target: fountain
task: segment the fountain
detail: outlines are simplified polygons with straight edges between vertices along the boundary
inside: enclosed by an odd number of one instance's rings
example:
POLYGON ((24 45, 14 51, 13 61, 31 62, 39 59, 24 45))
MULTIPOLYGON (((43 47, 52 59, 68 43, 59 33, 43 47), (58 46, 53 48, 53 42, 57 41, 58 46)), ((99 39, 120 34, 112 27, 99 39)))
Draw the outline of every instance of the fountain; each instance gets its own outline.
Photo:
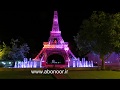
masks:
MULTIPOLYGON (((15 61, 15 65, 14 68, 37 68, 37 61, 32 61, 30 58, 29 60, 26 58, 25 57, 23 61, 15 61)), ((40 66, 41 68, 41 65, 40 66)))
POLYGON ((93 67, 93 61, 86 61, 85 58, 82 58, 81 62, 79 58, 76 60, 72 60, 68 62, 68 66, 71 67, 93 67))
MULTIPOLYGON (((25 57, 23 61, 15 61, 14 69, 15 68, 42 68, 42 62, 44 61, 40 60, 42 61, 34 61, 30 58, 29 60, 26 58, 25 57)), ((82 58, 81 62, 79 58, 76 60, 68 60, 68 67, 74 67, 72 68, 77 67, 94 67, 93 62, 94 61, 88 61, 84 59, 86 58, 82 58)), ((51 61, 54 62, 54 61, 55 60, 51 61)))

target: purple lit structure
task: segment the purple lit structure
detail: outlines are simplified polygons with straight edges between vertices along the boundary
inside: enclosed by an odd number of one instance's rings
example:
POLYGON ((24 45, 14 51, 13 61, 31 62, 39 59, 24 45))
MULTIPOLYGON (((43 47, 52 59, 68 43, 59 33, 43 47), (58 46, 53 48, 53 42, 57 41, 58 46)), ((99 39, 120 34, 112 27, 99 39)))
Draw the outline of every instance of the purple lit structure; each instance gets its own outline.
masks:
POLYGON ((59 30, 58 15, 57 11, 54 11, 53 23, 52 30, 51 32, 50 30, 50 36, 48 42, 43 42, 43 47, 42 49, 34 59, 30 60, 24 59, 24 61, 15 62, 15 66, 13 67, 18 68, 38 68, 49 67, 53 67, 55 64, 55 67, 63 68, 66 67, 93 67, 93 61, 86 61, 85 58, 82 58, 81 62, 80 59, 75 57, 73 53, 71 51, 68 46, 68 42, 64 42, 64 41, 61 35, 61 31, 59 30), (57 58, 57 55, 60 56, 64 59, 64 63, 61 63, 56 60, 53 59, 50 64, 49 62, 48 64, 49 59, 48 58, 52 55, 56 55, 57 58))
POLYGON ((50 36, 48 42, 43 42, 43 47, 39 54, 32 60, 38 61, 42 61, 42 66, 46 67, 49 66, 51 66, 45 62, 47 62, 47 58, 51 55, 53 54, 57 54, 61 55, 64 59, 65 60, 65 64, 60 64, 55 66, 62 67, 67 67, 70 60, 72 59, 77 60, 77 59, 71 51, 68 46, 68 42, 64 42, 64 41, 61 35, 61 31, 59 30, 58 15, 57 11, 54 11, 53 23, 52 30, 51 32, 50 30, 50 36))

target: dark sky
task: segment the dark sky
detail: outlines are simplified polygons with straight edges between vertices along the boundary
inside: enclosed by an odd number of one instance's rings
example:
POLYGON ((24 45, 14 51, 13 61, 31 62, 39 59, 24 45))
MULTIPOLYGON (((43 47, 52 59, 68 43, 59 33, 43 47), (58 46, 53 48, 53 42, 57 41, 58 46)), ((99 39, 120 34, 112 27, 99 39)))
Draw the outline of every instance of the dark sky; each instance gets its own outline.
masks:
MULTIPOLYGON (((78 32, 80 25, 84 19, 86 19, 91 15, 94 10, 100 11, 104 11, 110 13, 116 13, 120 11, 120 9, 119 2, 114 1, 114 2, 111 1, 105 2, 105 0, 103 2, 101 1, 96 0, 96 2, 88 2, 84 0, 80 0, 79 3, 65 3, 57 2, 57 0, 55 1, 56 2, 52 1, 48 4, 49 5, 47 9, 45 9, 43 8, 48 5, 43 4, 44 7, 37 7, 37 11, 36 9, 26 10, 24 12, 23 8, 22 10, 18 9, 14 10, 13 9, 9 10, 4 10, 0 11, 0 40, 2 41, 6 41, 4 42, 9 43, 11 38, 21 38, 28 44, 31 49, 30 48, 31 57, 34 57, 34 55, 38 54, 41 49, 42 49, 43 45, 42 45, 44 41, 48 41, 49 35, 50 37, 50 32, 52 29, 52 23, 54 10, 57 10, 58 12, 59 24, 63 39, 71 44, 73 43, 73 36, 78 32)), ((38 5, 37 3, 36 7, 38 5)))

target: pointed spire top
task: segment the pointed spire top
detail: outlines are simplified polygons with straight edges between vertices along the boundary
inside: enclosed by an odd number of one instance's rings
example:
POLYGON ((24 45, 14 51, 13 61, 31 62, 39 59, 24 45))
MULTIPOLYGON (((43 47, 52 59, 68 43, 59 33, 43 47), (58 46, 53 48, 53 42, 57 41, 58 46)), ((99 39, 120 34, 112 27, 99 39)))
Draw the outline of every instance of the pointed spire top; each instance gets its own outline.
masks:
POLYGON ((53 31, 59 31, 59 27, 58 20, 58 15, 57 11, 54 11, 53 23, 52 30, 53 31))
POLYGON ((54 15, 53 22, 54 23, 58 24, 58 15, 57 11, 54 11, 54 15))
POLYGON ((58 15, 57 11, 54 11, 54 15, 58 15))

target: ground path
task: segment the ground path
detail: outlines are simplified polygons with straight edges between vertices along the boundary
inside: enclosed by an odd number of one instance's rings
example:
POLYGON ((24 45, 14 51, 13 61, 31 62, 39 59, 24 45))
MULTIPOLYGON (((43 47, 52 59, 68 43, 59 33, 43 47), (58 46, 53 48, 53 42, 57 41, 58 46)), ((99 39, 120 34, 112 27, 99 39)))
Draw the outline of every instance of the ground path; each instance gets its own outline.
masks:
POLYGON ((53 78, 54 77, 57 79, 69 79, 63 74, 53 74, 53 78))

